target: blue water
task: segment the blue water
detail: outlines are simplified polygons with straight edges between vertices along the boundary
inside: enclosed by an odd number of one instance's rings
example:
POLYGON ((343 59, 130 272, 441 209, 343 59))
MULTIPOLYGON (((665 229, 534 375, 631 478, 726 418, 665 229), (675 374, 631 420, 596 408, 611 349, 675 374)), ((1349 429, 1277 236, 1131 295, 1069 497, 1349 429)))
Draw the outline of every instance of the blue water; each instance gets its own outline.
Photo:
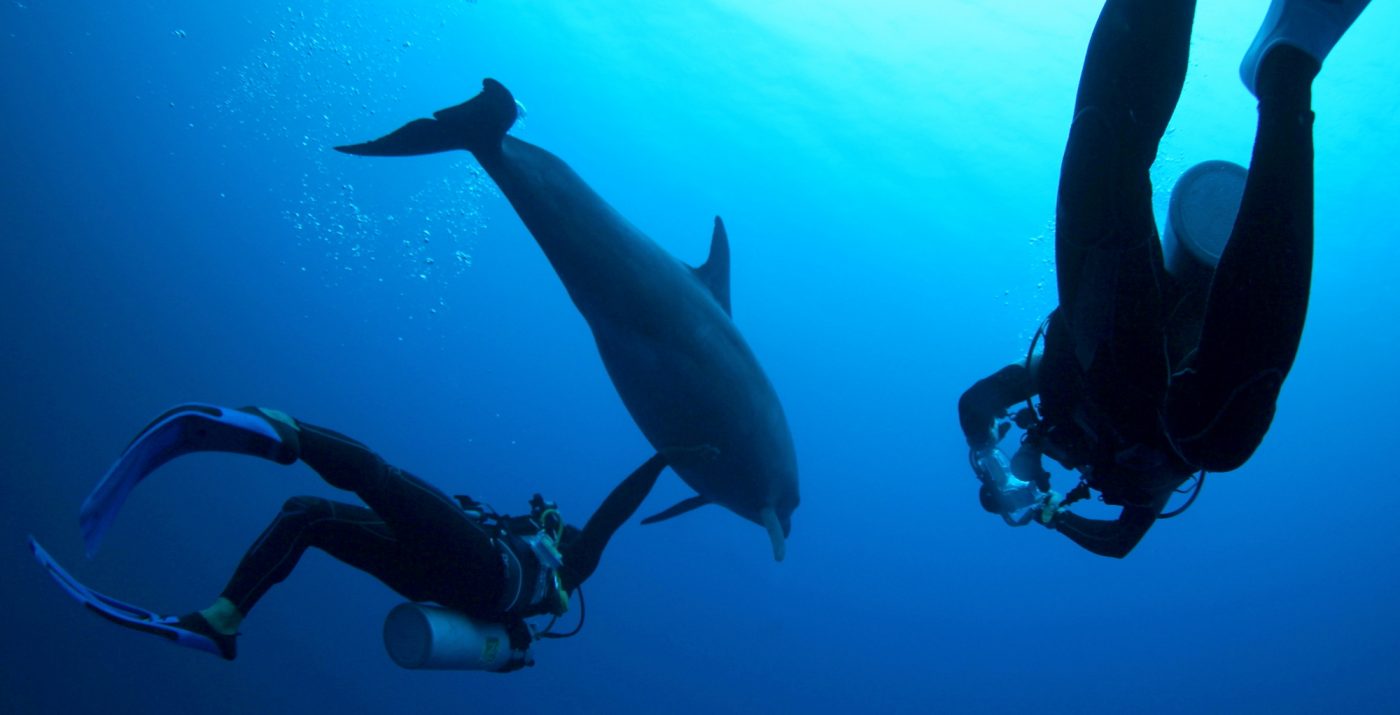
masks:
MULTIPOLYGON (((1307 333, 1268 439, 1246 468, 1213 478, 1185 517, 1158 525, 1126 561, 1103 560, 1038 527, 1014 530, 979 509, 954 408, 970 382, 1017 358, 1055 299, 1051 241, 1055 183, 1079 68, 1098 2, 1001 0, 862 3, 758 2, 431 2, 61 3, 7 0, 0 9, 0 314, 4 472, 0 480, 0 588, 6 625, 0 648, 0 712, 11 713, 551 712, 1391 712, 1400 693, 1400 545, 1392 454, 1399 415, 1396 189, 1400 6, 1376 2, 1333 54, 1316 86, 1317 264, 1307 333), (224 455, 196 455, 171 464, 138 488, 95 559, 84 560, 75 515, 82 499, 134 432, 179 401, 271 405, 350 434, 445 488, 516 510, 537 490, 580 519, 650 451, 608 382, 586 327, 517 217, 465 153, 408 160, 356 160, 327 150, 471 96, 485 75, 501 79, 530 109, 517 134, 558 153, 630 219, 683 261, 703 262, 713 214, 724 216, 733 243, 733 314, 781 394, 797 445, 803 492, 785 562, 774 564, 762 530, 718 508, 617 534, 588 590, 588 624, 580 638, 536 646, 537 667, 509 676, 401 671, 382 651, 380 620, 400 599, 370 578, 315 552, 245 622, 239 659, 231 664, 108 625, 66 599, 32 562, 23 540, 31 532, 90 586, 167 613, 204 607, 288 495, 339 496, 307 470, 224 455)), ((1255 114, 1235 71, 1267 2, 1201 2, 1187 88, 1154 175, 1162 197, 1185 167, 1211 157, 1247 163, 1255 114)), ((689 494, 666 474, 643 510, 654 512, 689 494)))

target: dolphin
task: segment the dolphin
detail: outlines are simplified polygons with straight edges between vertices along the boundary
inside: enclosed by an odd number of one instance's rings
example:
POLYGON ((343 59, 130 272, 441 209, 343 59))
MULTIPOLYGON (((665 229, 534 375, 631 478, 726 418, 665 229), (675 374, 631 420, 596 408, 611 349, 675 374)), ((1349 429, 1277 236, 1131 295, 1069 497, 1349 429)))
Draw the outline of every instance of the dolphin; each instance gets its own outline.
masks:
POLYGON ((677 516, 709 503, 718 504, 767 529, 775 559, 782 560, 799 494, 796 460, 790 431, 776 392, 730 316, 729 243, 722 219, 715 219, 708 261, 696 269, 680 262, 635 227, 588 186, 566 163, 546 150, 506 134, 518 116, 517 103, 503 84, 486 78, 481 93, 466 102, 412 121, 384 137, 366 143, 334 147, 340 152, 365 156, 411 156, 463 149, 471 152, 508 200, 539 245, 592 331, 601 359, 627 410, 647 439, 697 495, 643 521, 650 524, 677 516))

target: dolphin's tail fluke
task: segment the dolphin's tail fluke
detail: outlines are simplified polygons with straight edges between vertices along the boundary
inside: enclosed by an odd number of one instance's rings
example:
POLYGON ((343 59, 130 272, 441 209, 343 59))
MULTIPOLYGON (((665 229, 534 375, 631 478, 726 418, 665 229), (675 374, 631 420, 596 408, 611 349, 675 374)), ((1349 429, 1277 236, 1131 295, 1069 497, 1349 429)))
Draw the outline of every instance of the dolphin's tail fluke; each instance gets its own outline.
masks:
POLYGON ((365 156, 410 156, 430 154, 454 150, 468 150, 474 153, 498 149, 503 137, 516 120, 518 113, 516 102, 508 90, 498 82, 490 78, 483 80, 483 92, 464 103, 435 112, 432 119, 416 119, 387 135, 365 143, 334 147, 338 151, 349 154, 365 156))

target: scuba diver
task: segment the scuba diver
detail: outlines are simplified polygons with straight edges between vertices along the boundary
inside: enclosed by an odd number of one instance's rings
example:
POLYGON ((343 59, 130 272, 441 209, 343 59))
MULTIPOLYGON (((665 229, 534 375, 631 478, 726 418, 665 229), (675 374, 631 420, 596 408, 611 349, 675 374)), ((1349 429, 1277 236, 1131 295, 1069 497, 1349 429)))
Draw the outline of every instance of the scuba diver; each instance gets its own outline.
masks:
POLYGON ((655 455, 621 482, 580 530, 565 523, 556 507, 535 494, 530 516, 504 517, 468 497, 452 498, 421 479, 388 463, 366 446, 339 433, 295 419, 277 410, 249 407, 236 409, 187 403, 171 409, 151 423, 133 441, 85 501, 79 517, 90 557, 128 495, 141 479, 171 459, 194 452, 217 451, 255 456, 287 465, 303 461, 332 486, 354 492, 368 507, 307 496, 292 497, 243 557, 220 596, 208 608, 168 618, 90 590, 67 573, 31 538, 33 552, 60 586, 97 613, 121 625, 233 660, 240 624, 271 587, 288 577, 307 547, 317 547, 337 559, 370 574, 411 602, 392 611, 385 625, 386 648, 400 666, 508 671, 532 664, 528 650, 533 639, 566 636, 528 626, 526 617, 564 614, 571 595, 592 575, 611 536, 640 507, 666 463, 655 455))
POLYGON ((1172 198, 1164 249, 1154 221, 1149 170, 1184 85, 1195 0, 1107 0, 1090 39, 1062 164, 1056 212, 1056 262, 1059 304, 1038 333, 1024 364, 1013 364, 974 384, 959 400, 959 418, 982 489, 982 506, 1016 525, 1037 521, 1097 555, 1124 558, 1158 519, 1175 515, 1195 500, 1206 472, 1228 472, 1242 466, 1261 442, 1273 419, 1277 397, 1299 347, 1309 295, 1313 245, 1313 163, 1311 85, 1325 57, 1370 0, 1275 0, 1241 66, 1243 83, 1258 98, 1258 124, 1250 170, 1215 161, 1184 174, 1172 198), (1113 521, 1084 518, 1065 509, 1094 491, 1122 513, 1113 521), (1051 490, 1042 454, 1081 474, 1081 482, 1064 497, 1051 490), (1008 460, 997 447, 1013 422, 1026 432, 1019 450, 1008 460), (1190 502, 1165 514, 1168 499, 1196 475, 1190 502), (1035 355, 1035 343, 1044 337, 1044 353, 1035 355))

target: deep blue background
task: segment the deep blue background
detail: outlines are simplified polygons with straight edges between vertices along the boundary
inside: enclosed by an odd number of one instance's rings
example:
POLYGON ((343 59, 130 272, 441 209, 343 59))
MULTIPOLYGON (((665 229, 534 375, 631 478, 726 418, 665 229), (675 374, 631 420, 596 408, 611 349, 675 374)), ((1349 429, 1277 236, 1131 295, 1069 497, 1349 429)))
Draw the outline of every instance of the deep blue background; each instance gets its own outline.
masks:
MULTIPOLYGON (((1269 438, 1245 469, 1213 479, 1191 513, 1158 526, 1125 562, 1095 558, 1043 529, 1011 530, 979 509, 953 407, 969 382, 1022 355, 1033 328, 1054 303, 1051 226, 1056 175, 1079 68, 1098 2, 1001 0, 858 3, 762 2, 437 2, 61 3, 27 0, 0 6, 0 353, 4 471, 0 481, 0 590, 8 631, 0 644, 0 712, 792 712, 885 711, 1390 712, 1400 691, 1394 438, 1400 233, 1395 224, 1400 7, 1377 2, 1338 48, 1317 84, 1317 265, 1308 331, 1269 438), (380 622, 398 598, 372 580, 316 552, 250 616, 232 665, 112 627, 77 608, 33 565, 23 541, 30 532, 93 587, 169 613, 205 606, 287 495, 333 493, 308 470, 219 455, 191 456, 160 471, 134 495, 95 560, 83 559, 76 507, 131 435, 162 409, 182 401, 270 405, 361 438, 407 469, 510 510, 542 490, 580 519, 649 451, 609 385, 585 326, 520 222, 465 154, 396 161, 347 158, 327 151, 474 94, 483 75, 501 78, 531 110, 517 133, 560 154, 631 220, 683 260, 702 262, 715 212, 731 229, 734 315, 782 395, 798 448, 803 495, 785 563, 773 563, 762 531, 718 508, 618 535, 588 590, 590 624, 579 639, 537 646, 538 667, 512 676, 400 671, 381 650, 380 622)), ((1187 90, 1156 170, 1162 198, 1184 168, 1208 157, 1248 162, 1253 104, 1234 73, 1267 2, 1201 3, 1187 90)), ((655 511, 688 494, 667 475, 644 510, 655 511)))

